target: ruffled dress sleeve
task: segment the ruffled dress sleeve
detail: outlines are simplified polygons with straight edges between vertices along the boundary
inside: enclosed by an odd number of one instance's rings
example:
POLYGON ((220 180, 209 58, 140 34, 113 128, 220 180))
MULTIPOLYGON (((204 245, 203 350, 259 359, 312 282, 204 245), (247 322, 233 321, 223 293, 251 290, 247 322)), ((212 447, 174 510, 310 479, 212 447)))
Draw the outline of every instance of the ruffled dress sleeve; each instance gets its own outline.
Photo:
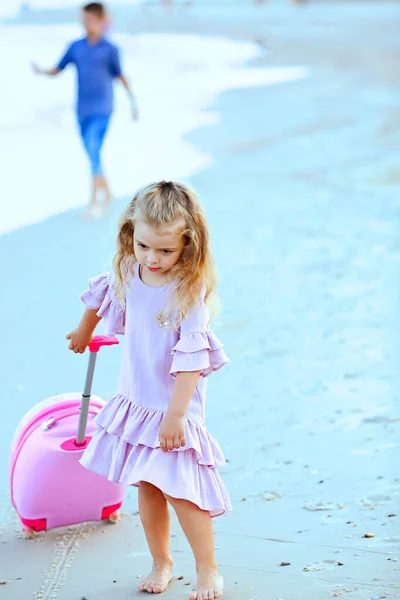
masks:
POLYGON ((97 310, 97 315, 103 319, 104 333, 108 336, 112 336, 125 333, 125 310, 116 299, 114 295, 114 291, 112 287, 113 279, 113 271, 96 276, 96 277, 89 279, 89 287, 80 297, 87 308, 97 310))
POLYGON ((179 339, 172 351, 172 364, 170 373, 174 378, 178 372, 182 372, 201 371, 201 376, 206 377, 215 371, 220 369, 229 361, 223 349, 223 345, 212 331, 208 328, 209 318, 209 311, 203 300, 200 300, 198 304, 190 309, 186 317, 181 324, 179 334, 179 339))

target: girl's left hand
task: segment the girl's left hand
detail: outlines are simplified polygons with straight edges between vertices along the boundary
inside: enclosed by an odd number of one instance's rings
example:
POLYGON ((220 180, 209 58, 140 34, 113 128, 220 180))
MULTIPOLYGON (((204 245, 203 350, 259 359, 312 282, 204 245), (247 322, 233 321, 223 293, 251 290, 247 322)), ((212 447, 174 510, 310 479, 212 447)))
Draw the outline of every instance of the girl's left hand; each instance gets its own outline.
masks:
POLYGON ((171 414, 167 412, 162 421, 159 434, 159 440, 161 449, 165 452, 180 448, 186 446, 184 417, 179 417, 181 416, 171 414))

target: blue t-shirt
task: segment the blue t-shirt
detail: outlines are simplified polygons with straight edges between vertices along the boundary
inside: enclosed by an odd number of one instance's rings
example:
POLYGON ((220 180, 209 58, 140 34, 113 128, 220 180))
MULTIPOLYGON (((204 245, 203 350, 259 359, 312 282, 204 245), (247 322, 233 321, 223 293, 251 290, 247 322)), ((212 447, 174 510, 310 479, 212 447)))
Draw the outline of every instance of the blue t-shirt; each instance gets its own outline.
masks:
POLYGON ((102 37, 96 44, 91 44, 86 37, 72 43, 58 64, 58 68, 62 70, 71 62, 77 67, 78 84, 77 97, 77 110, 79 118, 95 115, 110 115, 113 110, 113 79, 122 75, 118 48, 102 37))

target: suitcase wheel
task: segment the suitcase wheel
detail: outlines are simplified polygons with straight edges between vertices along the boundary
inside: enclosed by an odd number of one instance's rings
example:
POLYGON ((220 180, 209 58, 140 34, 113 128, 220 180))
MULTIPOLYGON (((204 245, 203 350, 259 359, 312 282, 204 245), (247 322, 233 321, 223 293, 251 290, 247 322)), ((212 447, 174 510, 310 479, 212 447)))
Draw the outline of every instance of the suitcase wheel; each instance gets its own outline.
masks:
POLYGON ((33 528, 28 526, 24 526, 23 528, 24 538, 28 540, 30 539, 34 539, 36 537, 37 533, 33 528))
POLYGON ((112 524, 116 524, 117 520, 118 521, 119 516, 119 512, 120 511, 116 510, 109 515, 108 519, 108 523, 112 524))
POLYGON ((112 505, 104 507, 102 511, 101 519, 108 522, 113 524, 117 522, 119 515, 119 509, 121 508, 122 502, 119 502, 119 503, 112 505))

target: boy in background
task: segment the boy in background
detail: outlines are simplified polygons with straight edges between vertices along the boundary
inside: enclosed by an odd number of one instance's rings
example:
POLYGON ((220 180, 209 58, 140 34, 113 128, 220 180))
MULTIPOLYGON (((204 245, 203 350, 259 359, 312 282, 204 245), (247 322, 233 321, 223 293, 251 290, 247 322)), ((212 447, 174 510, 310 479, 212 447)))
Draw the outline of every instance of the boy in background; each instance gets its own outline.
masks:
POLYGON ((92 193, 87 216, 97 217, 102 215, 102 206, 99 200, 99 195, 104 195, 105 205, 111 200, 111 193, 101 165, 101 150, 113 110, 113 83, 115 79, 120 80, 127 92, 131 105, 132 115, 135 121, 138 117, 138 113, 136 101, 128 82, 121 69, 119 53, 117 47, 104 37, 105 32, 108 26, 108 16, 105 6, 98 2, 92 2, 82 7, 82 23, 86 33, 85 37, 71 43, 56 67, 51 69, 42 69, 33 63, 33 68, 36 73, 51 76, 57 76, 70 63, 75 65, 77 72, 77 117, 81 135, 90 163, 92 175, 92 193))

